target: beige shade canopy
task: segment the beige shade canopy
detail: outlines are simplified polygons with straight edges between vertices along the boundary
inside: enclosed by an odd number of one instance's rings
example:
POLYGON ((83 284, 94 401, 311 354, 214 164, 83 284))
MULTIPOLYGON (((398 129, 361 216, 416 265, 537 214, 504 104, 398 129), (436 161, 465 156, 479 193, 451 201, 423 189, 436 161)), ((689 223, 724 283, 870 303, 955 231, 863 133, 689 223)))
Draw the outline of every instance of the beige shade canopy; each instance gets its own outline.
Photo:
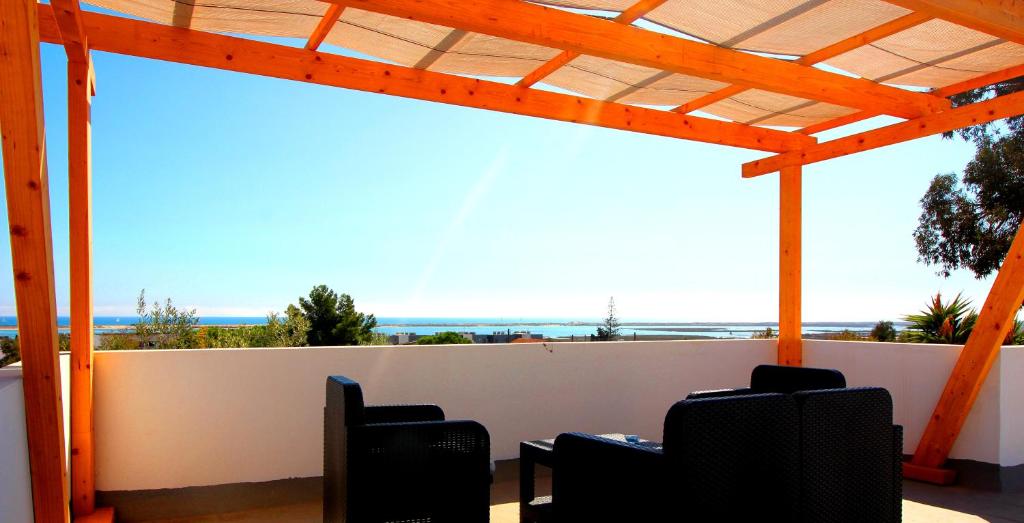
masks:
MULTIPOLYGON (((911 13, 907 10, 881 0, 669 0, 644 15, 648 28, 733 49, 768 54, 782 60, 793 60, 911 13)), ((356 9, 348 7, 327 35, 324 42, 401 65, 452 74, 519 79, 560 54, 561 50, 356 9)), ((938 88, 1024 63, 1024 46, 945 21, 931 20, 826 60, 823 65, 881 83, 916 89, 938 88)), ((330 4, 314 0, 220 0, 206 4, 201 0, 90 0, 90 4, 164 24, 222 33, 307 38, 317 25, 330 4)), ((538 86, 548 85, 595 99, 670 109, 688 103, 728 86, 721 82, 589 56, 578 56, 544 78, 538 86)), ((855 113, 855 109, 754 89, 702 107, 701 111, 724 119, 760 126, 804 127, 855 113)), ((633 5, 635 0, 545 0, 540 3, 609 18, 633 5)))

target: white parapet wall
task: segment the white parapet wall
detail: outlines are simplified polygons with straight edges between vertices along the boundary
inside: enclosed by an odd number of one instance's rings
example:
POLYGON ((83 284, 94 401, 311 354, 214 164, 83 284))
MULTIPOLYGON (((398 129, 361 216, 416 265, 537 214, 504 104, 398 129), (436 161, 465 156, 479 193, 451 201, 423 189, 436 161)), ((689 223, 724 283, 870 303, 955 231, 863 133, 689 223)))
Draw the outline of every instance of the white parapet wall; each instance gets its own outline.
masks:
MULTIPOLYGON (((23 371, 19 362, 0 369, 0 523, 29 523, 33 521, 32 491, 26 423, 23 381, 23 371)), ((62 352, 59 357, 65 440, 65 456, 69 456, 69 399, 70 355, 62 352)))
MULTIPOLYGON (((914 452, 961 351, 962 346, 912 344, 851 342, 806 340, 804 344, 804 362, 806 366, 836 368, 843 372, 850 386, 879 386, 887 388, 893 396, 895 422, 904 426, 904 453, 910 454, 914 452)), ((965 459, 995 464, 1006 467, 1024 464, 1024 424, 1012 411, 1024 402, 1024 384, 1020 384, 1024 369, 1024 347, 1003 347, 949 456, 955 459, 965 459)))
MULTIPOLYGON (((776 361, 774 340, 725 340, 489 345, 98 352, 95 360, 96 400, 97 486, 99 490, 135 490, 252 482, 321 475, 322 467, 322 411, 326 376, 342 374, 361 382, 367 404, 436 403, 443 407, 449 419, 474 419, 485 425, 491 436, 493 459, 517 458, 519 441, 552 437, 565 431, 633 433, 660 440, 664 416, 670 405, 695 390, 745 386, 753 366, 776 361)), ((912 453, 958 355, 961 347, 807 340, 805 344, 805 365, 841 369, 852 386, 884 386, 893 393, 895 421, 906 426, 905 452, 912 453)), ((1024 421, 1012 414, 1014 406, 1024 403, 1024 348, 1006 348, 986 383, 951 457, 1012 466, 1024 462, 1024 421)))
POLYGON ((660 440, 667 408, 693 390, 744 386, 754 365, 775 361, 774 341, 734 340, 718 341, 577 343, 383 347, 98 352, 95 364, 97 489, 102 490, 135 490, 262 481, 322 475, 322 415, 326 376, 341 373, 361 383, 367 404, 435 403, 443 407, 449 419, 475 419, 490 432, 493 459, 517 458, 519 441, 552 437, 567 430, 596 433, 629 432, 660 440))
POLYGON ((0 520, 12 523, 31 523, 33 519, 33 511, 24 404, 22 377, 20 367, 0 368, 0 443, 0 510, 0 520))

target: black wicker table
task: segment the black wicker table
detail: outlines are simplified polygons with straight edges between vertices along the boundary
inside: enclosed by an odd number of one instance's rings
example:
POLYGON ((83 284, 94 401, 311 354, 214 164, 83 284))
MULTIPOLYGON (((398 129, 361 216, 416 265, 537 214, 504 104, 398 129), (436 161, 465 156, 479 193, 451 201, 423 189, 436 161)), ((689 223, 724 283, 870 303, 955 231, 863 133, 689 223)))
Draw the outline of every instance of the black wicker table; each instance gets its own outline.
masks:
MULTIPOLYGON (((544 439, 542 440, 524 441, 520 443, 520 523, 539 523, 551 521, 551 496, 535 497, 535 469, 537 464, 553 469, 554 455, 553 451, 554 439, 544 439)), ((619 441, 626 441, 626 436, 622 434, 601 434, 600 437, 619 441)), ((647 440, 639 439, 638 443, 657 448, 661 448, 661 443, 647 440)))

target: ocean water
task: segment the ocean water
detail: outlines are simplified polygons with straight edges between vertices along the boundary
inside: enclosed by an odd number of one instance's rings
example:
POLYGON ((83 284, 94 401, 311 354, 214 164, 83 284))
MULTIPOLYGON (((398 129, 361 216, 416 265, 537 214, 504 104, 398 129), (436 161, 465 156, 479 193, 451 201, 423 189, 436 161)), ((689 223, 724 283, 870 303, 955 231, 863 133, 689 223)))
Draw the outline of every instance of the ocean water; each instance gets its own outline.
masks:
MULTIPOLYGON (((485 334, 524 331, 551 337, 587 336, 595 333, 599 319, 510 317, 504 318, 448 318, 380 317, 375 331, 388 335, 404 332, 426 335, 445 331, 470 332, 485 334)), ((716 338, 748 338, 756 331, 762 331, 768 327, 778 331, 778 324, 770 322, 705 323, 641 321, 621 321, 621 336, 628 337, 636 335, 683 335, 716 338)), ((844 330, 867 331, 874 327, 874 322, 820 322, 803 324, 804 334, 817 334, 844 330)), ((134 315, 124 316, 95 316, 96 333, 124 332, 125 327, 130 328, 138 318, 134 315)), ((199 317, 199 325, 257 325, 266 323, 266 317, 211 317, 199 317)), ((13 336, 17 322, 14 316, 0 316, 0 336, 13 336)), ((68 332, 69 318, 61 315, 58 319, 59 332, 68 332)))

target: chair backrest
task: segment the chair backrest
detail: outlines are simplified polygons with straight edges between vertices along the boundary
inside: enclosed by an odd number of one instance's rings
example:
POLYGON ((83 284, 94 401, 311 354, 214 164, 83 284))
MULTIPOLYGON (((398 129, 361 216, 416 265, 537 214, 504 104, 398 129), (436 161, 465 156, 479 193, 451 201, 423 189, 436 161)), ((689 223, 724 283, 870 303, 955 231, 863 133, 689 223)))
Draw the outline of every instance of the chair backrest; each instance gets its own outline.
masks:
POLYGON ((742 396, 689 399, 678 402, 670 410, 665 419, 664 445, 666 488, 681 500, 676 509, 696 521, 795 521, 799 505, 799 463, 798 416, 794 397, 784 394, 751 394, 742 396))
POLYGON ((326 383, 326 400, 324 412, 324 522, 343 522, 346 518, 347 497, 348 493, 347 468, 348 428, 363 423, 364 407, 361 389, 358 383, 343 376, 329 376, 326 383))
POLYGON ((751 388, 755 392, 792 393, 804 390, 835 389, 847 387, 844 375, 838 370, 830 369, 768 365, 758 365, 751 373, 751 388))
POLYGON ((802 521, 827 522, 894 522, 899 520, 898 507, 893 498, 899 476, 894 470, 899 466, 895 444, 891 397, 887 390, 880 388, 848 388, 837 390, 804 391, 793 394, 800 413, 802 521))

